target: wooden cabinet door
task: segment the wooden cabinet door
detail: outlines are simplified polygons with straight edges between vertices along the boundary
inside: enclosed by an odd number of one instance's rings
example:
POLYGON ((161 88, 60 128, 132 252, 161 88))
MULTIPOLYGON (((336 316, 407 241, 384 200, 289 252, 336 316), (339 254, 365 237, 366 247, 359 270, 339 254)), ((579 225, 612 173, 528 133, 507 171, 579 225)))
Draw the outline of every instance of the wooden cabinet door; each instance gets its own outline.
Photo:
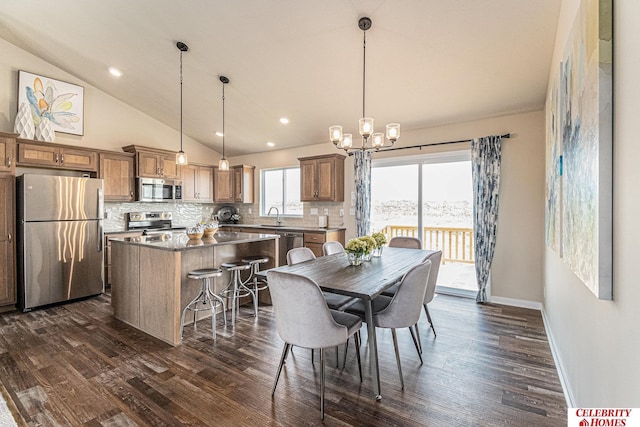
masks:
POLYGON ((317 160, 304 160, 300 161, 301 191, 301 201, 315 201, 316 199, 317 186, 316 182, 317 176, 317 160))
POLYGON ((13 172, 15 167, 15 139, 13 138, 4 137, 0 136, 0 172, 13 172))
POLYGON ((59 148, 59 166, 65 168, 86 171, 97 171, 98 161, 98 157, 96 152, 86 150, 70 148, 59 148))
POLYGON ((316 200, 329 201, 335 200, 335 161, 333 158, 317 159, 317 177, 316 200))
POLYGON ((14 196, 15 180, 13 176, 8 175, 4 176, 0 176, 0 305, 8 305, 15 304, 16 300, 16 289, 14 267, 14 240, 15 236, 14 225, 14 196))
POLYGON ((137 166, 138 176, 145 177, 150 177, 154 178, 160 176, 160 171, 159 156, 155 154, 139 152, 137 158, 137 166))
POLYGON ((234 202, 243 203, 254 203, 254 166, 241 165, 233 167, 233 196, 234 202))
POLYGON ((59 162, 59 149, 56 147, 50 147, 20 143, 18 146, 18 161, 23 164, 29 165, 54 166, 58 166, 59 162))
POLYGON ((180 167, 182 184, 182 201, 197 201, 197 191, 196 166, 190 165, 182 166, 180 167))
POLYGON ((213 168, 205 166, 198 166, 195 172, 196 173, 195 180, 197 185, 196 187, 198 194, 198 202, 213 202, 213 168))
POLYGON ((233 202, 232 171, 220 171, 219 168, 214 168, 214 202, 233 202))
POLYGON ((128 156, 108 153, 100 153, 100 160, 99 177, 104 179, 104 201, 123 201, 128 202, 134 200, 134 160, 132 156, 128 156))
POLYGON ((177 179, 179 176, 178 165, 176 164, 176 160, 174 156, 167 156, 161 155, 159 161, 161 169, 160 168, 162 178, 177 179))

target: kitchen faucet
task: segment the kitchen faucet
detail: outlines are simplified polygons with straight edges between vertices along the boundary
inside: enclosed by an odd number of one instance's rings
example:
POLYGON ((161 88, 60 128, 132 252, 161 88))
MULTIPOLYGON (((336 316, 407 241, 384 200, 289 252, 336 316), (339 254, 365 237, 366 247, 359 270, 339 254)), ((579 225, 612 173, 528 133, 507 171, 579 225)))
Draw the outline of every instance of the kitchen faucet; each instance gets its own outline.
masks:
POLYGON ((270 215, 272 210, 275 209, 276 211, 276 221, 277 225, 280 225, 282 221, 280 220, 279 215, 279 211, 277 207, 275 206, 273 206, 268 210, 267 215, 270 215))

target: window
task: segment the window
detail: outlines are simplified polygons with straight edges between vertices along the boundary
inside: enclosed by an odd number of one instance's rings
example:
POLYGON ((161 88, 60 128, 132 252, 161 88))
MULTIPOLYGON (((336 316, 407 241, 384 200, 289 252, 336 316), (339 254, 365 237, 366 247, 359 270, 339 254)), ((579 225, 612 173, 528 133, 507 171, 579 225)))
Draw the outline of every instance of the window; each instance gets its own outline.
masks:
POLYGON ((278 169, 262 170, 262 177, 261 181, 262 185, 261 198, 261 215, 266 215, 270 208, 276 207, 281 215, 290 216, 303 216, 303 206, 300 200, 300 167, 292 167, 278 169))

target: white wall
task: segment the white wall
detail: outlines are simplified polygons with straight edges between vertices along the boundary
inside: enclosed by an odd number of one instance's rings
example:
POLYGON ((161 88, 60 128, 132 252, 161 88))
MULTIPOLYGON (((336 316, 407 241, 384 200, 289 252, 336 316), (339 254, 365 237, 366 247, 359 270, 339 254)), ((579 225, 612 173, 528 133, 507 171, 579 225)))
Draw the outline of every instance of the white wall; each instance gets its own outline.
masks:
MULTIPOLYGON (((640 58, 638 47, 640 36, 640 2, 624 0, 615 2, 614 15, 614 90, 613 239, 613 301, 598 300, 550 248, 544 247, 544 287, 546 295, 544 305, 548 324, 573 401, 576 406, 602 407, 640 407, 640 287, 638 277, 638 245, 640 241, 638 183, 640 179, 640 169, 637 164, 640 157, 640 145, 637 138, 640 133, 639 107, 640 91, 640 58)), ((559 21, 553 64, 558 64, 579 4, 579 0, 564 0, 559 21)))
MULTIPOLYGON (((498 237, 492 272, 492 296, 541 303, 543 298, 542 289, 542 258, 544 219, 544 113, 539 111, 413 131, 404 131, 396 146, 407 146, 425 143, 465 139, 494 134, 512 133, 512 139, 504 139, 498 237)), ((259 188, 260 169, 298 165, 298 157, 338 152, 331 143, 327 143, 292 149, 231 158, 231 164, 247 163, 256 166, 256 188, 259 188)), ((353 169, 353 160, 350 156, 345 163, 345 203, 330 204, 332 214, 341 208, 345 209, 344 223, 347 228, 347 239, 355 236, 355 218, 349 215, 350 195, 354 190, 353 169)), ((400 150, 392 153, 396 157, 469 148, 468 143, 415 150, 400 150)), ((342 219, 331 216, 329 224, 341 223, 342 219)), ((257 202, 251 207, 254 212, 259 208, 257 202)), ((382 158, 383 154, 377 153, 373 158, 382 158)), ((317 207, 322 207, 323 203, 316 203, 317 207)))
MULTIPOLYGON (((88 84, 0 38, 0 131, 13 132, 17 106, 18 71, 22 70, 84 86, 84 135, 80 136, 61 133, 56 133, 56 143, 117 151, 121 151, 122 146, 133 144, 177 151, 179 147, 180 133, 134 108, 118 100, 88 84)), ((185 136, 183 140, 184 151, 192 158, 197 158, 203 163, 216 164, 220 155, 197 141, 185 136)))

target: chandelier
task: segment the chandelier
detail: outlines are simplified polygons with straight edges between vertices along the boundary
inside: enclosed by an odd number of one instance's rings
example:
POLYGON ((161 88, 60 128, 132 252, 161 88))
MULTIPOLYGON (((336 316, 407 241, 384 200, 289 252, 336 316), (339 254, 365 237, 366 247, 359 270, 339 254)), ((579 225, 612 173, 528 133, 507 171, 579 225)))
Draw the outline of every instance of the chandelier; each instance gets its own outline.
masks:
POLYGON ((341 125, 334 125, 329 128, 329 134, 330 140, 338 149, 342 149, 347 152, 377 150, 383 148, 392 146, 400 136, 400 124, 396 123, 391 123, 386 125, 386 141, 385 134, 381 132, 374 132, 374 119, 371 117, 366 117, 365 110, 366 76, 366 31, 370 29, 372 25, 371 19, 367 17, 361 17, 358 22, 358 26, 363 32, 363 77, 362 92, 363 96, 362 109, 362 116, 359 120, 359 132, 362 138, 361 147, 353 147, 353 141, 352 134, 344 133, 341 125))

